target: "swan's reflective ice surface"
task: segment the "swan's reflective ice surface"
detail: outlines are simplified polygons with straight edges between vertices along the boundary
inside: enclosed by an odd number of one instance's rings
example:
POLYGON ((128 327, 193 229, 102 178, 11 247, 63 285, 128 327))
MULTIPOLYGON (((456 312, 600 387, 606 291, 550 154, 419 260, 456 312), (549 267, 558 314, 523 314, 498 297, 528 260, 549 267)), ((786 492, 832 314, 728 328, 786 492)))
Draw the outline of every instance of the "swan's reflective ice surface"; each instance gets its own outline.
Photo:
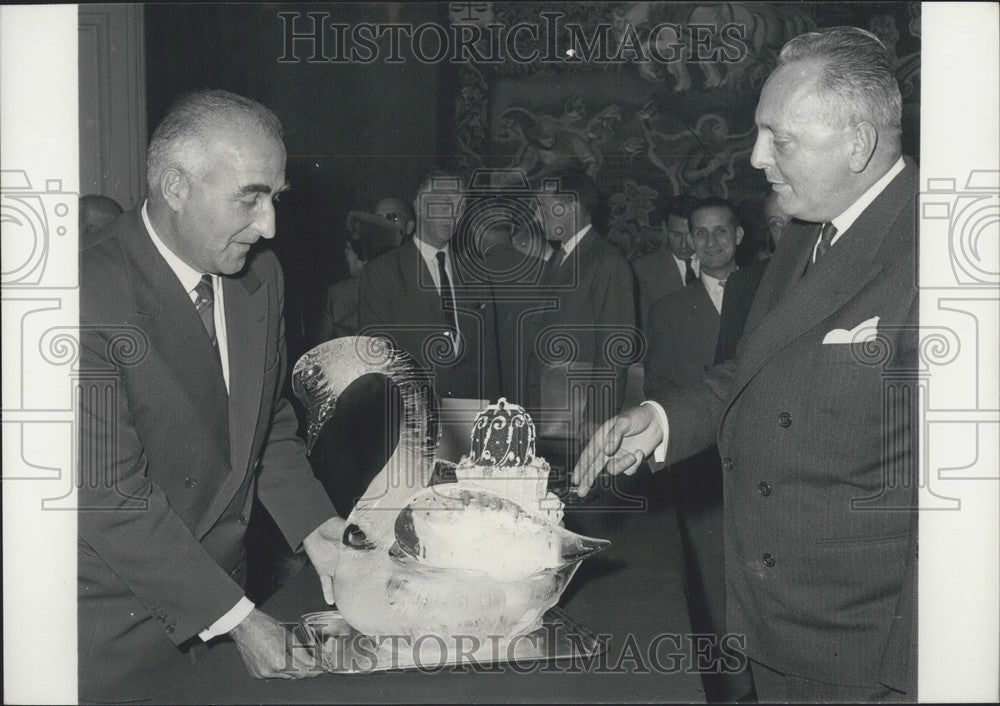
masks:
MULTIPOLYGON (((326 342, 300 358, 293 372, 294 391, 309 411, 309 442, 310 448, 335 407, 337 398, 353 380, 367 373, 381 373, 392 379, 399 388, 405 413, 398 448, 351 512, 344 538, 344 550, 334 583, 337 606, 344 618, 356 631, 371 636, 400 636, 414 640, 429 635, 448 640, 460 634, 482 639, 506 641, 540 627, 543 613, 554 605, 584 558, 610 544, 606 541, 580 536, 551 521, 553 517, 516 501, 498 485, 493 493, 487 479, 430 485, 437 441, 429 398, 429 380, 409 357, 373 338, 351 337, 326 342)), ((533 456, 534 432, 528 416, 512 404, 526 419, 530 429, 529 452, 518 457, 519 463, 533 456)), ((490 407, 499 416, 505 414, 502 403, 490 407)))

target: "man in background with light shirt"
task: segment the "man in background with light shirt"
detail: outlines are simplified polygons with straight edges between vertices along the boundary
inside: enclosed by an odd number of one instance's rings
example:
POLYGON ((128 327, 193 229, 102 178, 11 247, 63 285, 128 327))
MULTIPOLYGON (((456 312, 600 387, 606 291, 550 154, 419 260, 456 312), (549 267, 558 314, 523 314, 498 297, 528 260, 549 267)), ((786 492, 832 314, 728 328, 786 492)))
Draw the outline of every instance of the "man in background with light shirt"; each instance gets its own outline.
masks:
POLYGON ((755 117, 758 133, 750 163, 764 171, 784 212, 806 223, 791 222, 762 280, 734 360, 717 366, 695 385, 655 398, 612 419, 594 435, 573 473, 579 492, 585 494, 600 471, 633 473, 651 455, 655 465, 677 462, 717 442, 722 459, 725 491, 727 631, 744 637, 759 701, 857 702, 916 701, 917 452, 919 340, 915 253, 918 176, 914 163, 901 156, 901 98, 890 53, 872 33, 853 27, 836 27, 802 35, 787 43, 762 91, 755 117))
POLYGON ((359 289, 359 335, 387 337, 395 347, 406 351, 434 376, 434 390, 439 397, 465 399, 496 399, 500 390, 495 308, 486 286, 467 286, 469 275, 463 272, 455 253, 453 239, 459 226, 465 201, 465 184, 460 174, 434 168, 421 181, 414 204, 417 222, 414 237, 393 250, 369 261, 362 271, 359 289))
POLYGON ((525 317, 521 336, 528 405, 539 411, 540 434, 570 438, 581 445, 598 425, 621 409, 624 400, 629 356, 635 353, 635 304, 632 272, 628 262, 601 232, 604 201, 594 180, 581 170, 568 170, 560 174, 556 193, 541 196, 543 223, 552 252, 542 271, 537 310, 525 317), (575 386, 580 393, 578 399, 570 389, 575 386))

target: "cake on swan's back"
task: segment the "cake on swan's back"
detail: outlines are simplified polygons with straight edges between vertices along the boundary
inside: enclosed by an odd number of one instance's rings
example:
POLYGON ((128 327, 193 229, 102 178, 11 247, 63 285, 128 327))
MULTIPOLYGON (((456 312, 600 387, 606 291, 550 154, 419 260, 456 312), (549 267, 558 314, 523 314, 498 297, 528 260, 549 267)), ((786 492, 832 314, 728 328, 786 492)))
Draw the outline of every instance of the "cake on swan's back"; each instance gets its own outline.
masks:
POLYGON ((505 641, 540 627, 543 613, 555 604, 583 558, 609 545, 609 541, 581 536, 562 527, 562 502, 547 490, 549 464, 535 455, 534 428, 530 417, 522 408, 503 399, 480 414, 473 427, 471 452, 455 467, 456 482, 432 484, 437 438, 433 431, 433 406, 426 403, 426 376, 409 357, 376 338, 356 337, 334 340, 318 346, 300 359, 293 374, 296 393, 309 410, 309 446, 313 445, 334 410, 338 396, 356 379, 371 372, 386 375, 398 386, 404 409, 400 438, 391 458, 357 501, 347 520, 343 551, 334 580, 336 603, 343 617, 355 630, 368 636, 401 635, 416 639, 425 635, 495 637, 505 641))

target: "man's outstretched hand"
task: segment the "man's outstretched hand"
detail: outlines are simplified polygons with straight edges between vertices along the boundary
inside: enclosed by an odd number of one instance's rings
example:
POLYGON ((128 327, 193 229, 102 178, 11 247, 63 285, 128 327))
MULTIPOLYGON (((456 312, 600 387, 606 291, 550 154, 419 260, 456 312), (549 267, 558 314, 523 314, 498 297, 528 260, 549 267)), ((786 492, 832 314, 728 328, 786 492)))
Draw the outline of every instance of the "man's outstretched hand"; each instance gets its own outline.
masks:
POLYGON ((572 483, 577 486, 578 496, 586 496, 599 473, 606 468, 609 474, 616 475, 620 473, 633 474, 647 456, 651 455, 663 439, 663 431, 652 407, 648 405, 640 405, 626 410, 604 423, 594 434, 579 458, 572 475, 572 483))
POLYGON ((237 647, 249 674, 256 678, 267 679, 271 678, 294 679, 313 677, 323 672, 311 651, 305 647, 291 647, 285 627, 273 618, 255 608, 242 622, 229 632, 237 647))
POLYGON ((342 518, 334 516, 322 524, 303 540, 303 547, 319 576, 326 602, 331 605, 334 603, 333 578, 336 572, 342 548, 342 539, 346 524, 342 518))

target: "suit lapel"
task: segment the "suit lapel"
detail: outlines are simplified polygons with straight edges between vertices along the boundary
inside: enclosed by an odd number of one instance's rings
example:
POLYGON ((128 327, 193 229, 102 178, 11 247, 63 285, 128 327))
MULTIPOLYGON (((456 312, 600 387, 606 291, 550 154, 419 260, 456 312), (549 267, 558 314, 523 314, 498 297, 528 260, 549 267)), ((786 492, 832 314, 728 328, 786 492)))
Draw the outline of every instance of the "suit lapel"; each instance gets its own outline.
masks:
POLYGON ((882 253, 883 241, 911 194, 915 178, 914 169, 909 164, 860 216, 818 265, 812 266, 803 277, 802 273, 810 258, 819 231, 816 225, 800 227, 780 260, 772 263, 776 274, 767 293, 769 310, 752 330, 748 327, 749 334, 741 353, 734 386, 731 395, 731 401, 762 367, 788 345, 841 308, 881 272, 892 253, 882 253))
POLYGON ((197 529, 197 536, 202 537, 210 529, 244 481, 249 468, 251 452, 260 409, 268 338, 267 303, 267 290, 249 266, 241 277, 222 277, 223 284, 230 383, 228 403, 230 468, 197 529))
POLYGON ((664 263, 662 271, 664 279, 666 280, 666 291, 677 291, 685 286, 684 281, 676 265, 676 262, 668 246, 664 245, 661 247, 666 251, 663 259, 664 263))
POLYGON ((168 369, 191 402, 192 413, 198 417, 206 441, 215 446, 227 467, 229 458, 225 383, 218 365, 213 364, 214 351, 197 311, 177 277, 156 249, 146 231, 138 212, 128 214, 134 221, 130 230, 131 236, 122 240, 134 284, 132 288, 135 305, 134 323, 150 337, 149 346, 168 369))

